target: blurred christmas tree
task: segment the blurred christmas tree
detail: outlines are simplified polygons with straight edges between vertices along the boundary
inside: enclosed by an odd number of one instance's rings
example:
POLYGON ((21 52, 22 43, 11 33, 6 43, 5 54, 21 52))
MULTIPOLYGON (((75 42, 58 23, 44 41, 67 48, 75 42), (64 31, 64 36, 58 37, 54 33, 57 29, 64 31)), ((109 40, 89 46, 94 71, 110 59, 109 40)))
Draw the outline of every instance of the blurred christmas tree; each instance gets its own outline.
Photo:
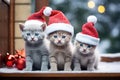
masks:
POLYGON ((81 31, 81 27, 85 22, 86 24, 87 17, 90 15, 95 15, 98 19, 97 24, 96 22, 95 26, 97 29, 99 34, 100 40, 101 38, 99 48, 101 52, 114 53, 120 52, 120 0, 49 0, 49 6, 53 8, 54 9, 61 10, 67 17, 70 21, 73 26, 74 26, 75 30, 75 34, 81 31))

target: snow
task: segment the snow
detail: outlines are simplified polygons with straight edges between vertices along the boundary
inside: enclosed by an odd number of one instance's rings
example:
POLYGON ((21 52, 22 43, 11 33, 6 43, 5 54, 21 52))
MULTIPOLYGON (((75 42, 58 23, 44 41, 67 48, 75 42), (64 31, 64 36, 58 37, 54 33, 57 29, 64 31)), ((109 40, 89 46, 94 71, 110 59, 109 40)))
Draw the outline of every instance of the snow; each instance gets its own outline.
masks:
MULTIPOLYGON (((90 72, 95 73, 120 73, 120 61, 116 61, 118 62, 100 62, 98 68, 98 70, 92 71, 57 71, 53 72, 47 71, 25 71, 19 70, 16 68, 11 68, 3 67, 5 68, 0 68, 0 73, 92 73, 90 72)), ((99 55, 102 57, 106 57, 113 58, 120 57, 120 53, 110 54, 111 53, 104 54, 106 53, 103 53, 99 55)))
POLYGON ((120 53, 111 54, 109 53, 102 53, 104 54, 100 54, 100 56, 108 57, 111 58, 120 57, 120 53))
POLYGON ((100 61, 99 66, 98 68, 100 69, 93 71, 69 71, 71 72, 67 71, 57 71, 53 72, 47 71, 27 71, 17 70, 17 68, 10 68, 4 67, 6 68, 0 68, 0 73, 92 73, 90 72, 95 73, 120 73, 120 62, 101 62, 100 61))

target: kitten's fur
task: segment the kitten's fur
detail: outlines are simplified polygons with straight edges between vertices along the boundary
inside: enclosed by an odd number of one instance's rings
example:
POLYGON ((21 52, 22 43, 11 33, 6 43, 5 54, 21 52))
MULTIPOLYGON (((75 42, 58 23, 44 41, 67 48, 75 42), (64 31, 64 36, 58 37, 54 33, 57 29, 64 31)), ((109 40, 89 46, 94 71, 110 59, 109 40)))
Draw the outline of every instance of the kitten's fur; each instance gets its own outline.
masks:
POLYGON ((62 31, 57 31, 55 32, 54 32, 48 35, 48 40, 50 41, 49 50, 50 48, 49 52, 50 50, 49 54, 50 53, 49 57, 50 63, 50 68, 51 66, 50 71, 64 70, 65 71, 71 71, 71 64, 72 56, 72 52, 71 48, 72 50, 71 46, 72 48, 71 37, 72 37, 70 33, 62 31))
POLYGON ((92 71, 98 68, 99 57, 95 52, 95 50, 96 46, 91 45, 87 44, 77 41, 75 41, 74 46, 75 50, 74 48, 74 59, 73 57, 74 61, 73 59, 74 72, 75 71, 85 70, 92 71))
POLYGON ((45 24, 41 25, 39 29, 35 29, 34 27, 35 27, 34 25, 32 29, 32 27, 27 28, 29 27, 25 28, 27 27, 23 25, 25 24, 20 24, 20 28, 22 32, 22 36, 25 41, 25 45, 26 59, 26 68, 23 70, 29 71, 36 70, 47 71, 48 69, 48 51, 45 45, 44 40, 44 36, 43 27, 45 27, 45 24))

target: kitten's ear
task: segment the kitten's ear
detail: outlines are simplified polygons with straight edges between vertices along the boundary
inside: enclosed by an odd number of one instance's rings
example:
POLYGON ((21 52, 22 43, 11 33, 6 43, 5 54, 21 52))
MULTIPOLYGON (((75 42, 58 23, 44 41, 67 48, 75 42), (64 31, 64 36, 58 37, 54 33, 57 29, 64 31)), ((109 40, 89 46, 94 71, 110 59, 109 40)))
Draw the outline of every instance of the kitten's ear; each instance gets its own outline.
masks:
POLYGON ((19 27, 21 31, 23 31, 24 25, 25 24, 19 23, 19 27))
POLYGON ((43 30, 44 31, 47 25, 46 23, 43 23, 41 26, 43 30))

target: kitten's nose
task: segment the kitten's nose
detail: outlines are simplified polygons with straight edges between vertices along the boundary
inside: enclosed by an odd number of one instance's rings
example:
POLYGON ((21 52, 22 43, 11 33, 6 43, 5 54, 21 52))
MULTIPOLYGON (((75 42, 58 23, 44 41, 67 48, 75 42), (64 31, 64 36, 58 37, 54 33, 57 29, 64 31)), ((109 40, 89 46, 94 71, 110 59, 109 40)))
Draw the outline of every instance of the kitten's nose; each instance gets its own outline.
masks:
POLYGON ((83 49, 83 52, 86 52, 86 49, 83 49))
POLYGON ((61 43, 61 40, 58 40, 58 43, 61 43))
POLYGON ((30 38, 33 40, 34 40, 34 38, 30 38))

